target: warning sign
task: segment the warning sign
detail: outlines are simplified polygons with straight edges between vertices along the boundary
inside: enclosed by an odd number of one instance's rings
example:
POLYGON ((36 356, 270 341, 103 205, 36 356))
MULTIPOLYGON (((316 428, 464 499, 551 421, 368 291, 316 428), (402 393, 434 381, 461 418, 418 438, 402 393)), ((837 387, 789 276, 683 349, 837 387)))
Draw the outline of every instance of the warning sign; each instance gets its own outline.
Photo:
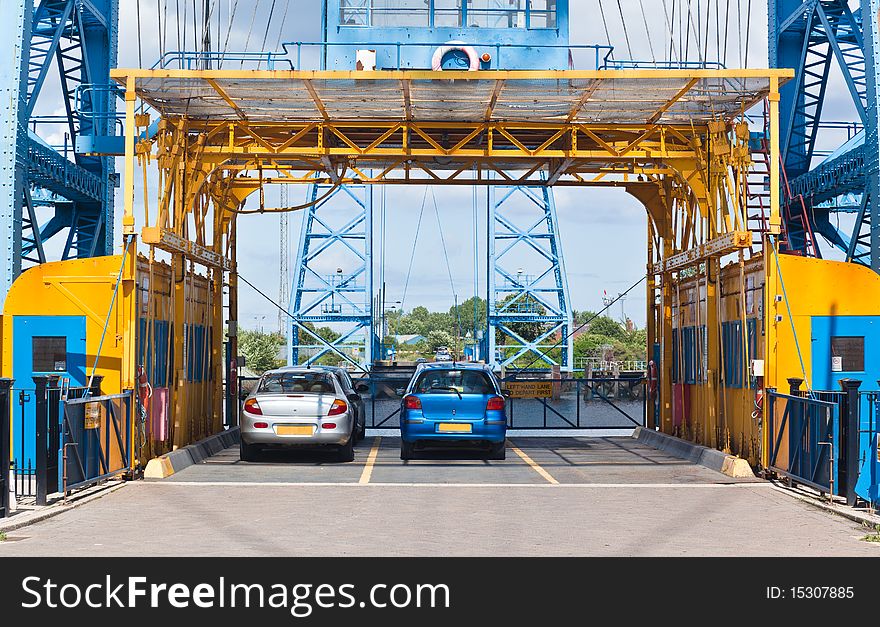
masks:
POLYGON ((509 393, 511 398, 548 398, 552 397, 552 387, 553 385, 551 381, 516 381, 506 383, 506 388, 509 393))

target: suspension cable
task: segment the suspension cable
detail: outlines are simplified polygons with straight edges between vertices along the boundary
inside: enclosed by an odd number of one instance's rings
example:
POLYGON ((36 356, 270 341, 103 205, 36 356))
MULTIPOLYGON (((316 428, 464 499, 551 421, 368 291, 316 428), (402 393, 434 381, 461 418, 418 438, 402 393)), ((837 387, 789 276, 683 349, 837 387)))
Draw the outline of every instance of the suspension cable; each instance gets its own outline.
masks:
POLYGON ((550 351, 560 347, 570 338, 582 329, 588 326, 620 300, 626 297, 630 292, 647 279, 647 273, 626 290, 613 299, 600 310, 582 324, 563 337, 555 344, 541 353, 525 366, 518 368, 511 374, 505 377, 505 380, 516 377, 520 373, 529 368, 540 360, 545 358, 550 351))
MULTIPOLYGON (((679 55, 677 53, 675 48, 674 35, 670 22, 670 18, 666 2, 668 0, 662 0, 664 13, 664 22, 666 27, 667 35, 669 38, 670 43, 668 55, 669 60, 672 61, 673 59, 678 60, 679 55)), ((673 20, 674 18, 674 14, 675 4, 673 0, 673 20)))
POLYGON ((261 296, 290 318, 299 328, 325 344, 329 350, 353 365, 365 373, 369 374, 368 370, 338 349, 316 333, 306 327, 296 320, 295 316, 258 288, 245 277, 238 272, 237 277, 249 286, 261 296))
POLYGON ((652 40, 645 10, 643 0, 639 0, 639 3, 645 29, 650 52, 652 60, 652 62, 656 62, 656 57, 654 52, 652 40))
POLYGON ((745 47, 743 68, 747 68, 749 63, 748 57, 750 40, 751 16, 752 0, 748 0, 747 5, 746 25, 745 38, 745 47))
POLYGON ((223 67, 222 66, 228 47, 231 33, 235 18, 236 11, 238 6, 239 0, 235 0, 231 9, 225 39, 219 61, 219 67, 223 67))
POLYGON ((414 241, 404 286, 402 299, 401 300, 401 310, 403 312, 408 291, 408 286, 410 279, 419 236, 424 212, 426 204, 428 191, 428 187, 426 185, 421 207, 420 209, 414 241))
POLYGON ((626 25, 626 21, 624 17, 620 0, 617 0, 617 4, 619 11, 620 16, 628 52, 630 59, 633 59, 633 55, 628 35, 628 31, 626 25))
POLYGON ((450 282, 451 290, 454 297, 457 298, 457 294, 456 292, 453 278, 443 231, 441 219, 440 218, 438 205, 434 191, 432 186, 431 189, 431 193, 441 241, 441 243, 445 259, 447 271, 450 282))
POLYGON ((123 251, 122 260, 111 299, 108 312, 106 316, 99 343, 95 356, 95 360, 87 383, 87 389, 85 395, 90 396, 94 377, 101 354, 108 327, 110 323, 113 310, 123 275, 128 253, 128 235, 123 235, 123 251))
POLYGON ((772 235, 768 240, 775 259, 775 263, 784 301, 785 303, 799 361, 808 392, 811 398, 814 398, 812 387, 806 371, 803 355, 800 346, 794 320, 783 277, 776 245, 774 243, 774 238, 772 235))
MULTIPOLYGON (((263 37, 259 52, 264 52, 266 49, 266 44, 273 17, 276 4, 276 0, 272 0, 269 15, 267 20, 266 27, 263 37)), ((257 69, 261 67, 262 59, 258 63, 257 69)))
MULTIPOLYGON (((249 43, 255 21, 257 10, 260 4, 260 0, 255 0, 250 24, 248 30, 244 46, 244 52, 248 52, 249 47, 249 43)), ((240 64, 240 67, 243 67, 244 61, 243 59, 240 64)))
POLYGON ((602 0, 597 0, 598 6, 599 8, 608 45, 611 46, 611 40, 607 22, 602 3, 602 0))
POLYGON ((285 2, 284 14, 283 13, 274 50, 279 50, 282 38, 290 4, 289 2, 285 2))
POLYGON ((138 66, 143 68, 142 47, 141 22, 141 7, 140 0, 136 0, 136 13, 137 35, 138 59, 138 66))

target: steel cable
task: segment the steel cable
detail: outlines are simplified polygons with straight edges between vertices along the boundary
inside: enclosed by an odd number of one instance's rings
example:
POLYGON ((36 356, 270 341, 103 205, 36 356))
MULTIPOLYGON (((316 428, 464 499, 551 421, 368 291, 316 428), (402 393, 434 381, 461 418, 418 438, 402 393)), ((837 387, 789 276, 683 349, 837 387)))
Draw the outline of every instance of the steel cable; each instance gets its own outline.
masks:
POLYGON ((428 189, 426 185, 424 195, 418 218, 416 231, 408 269, 405 281, 401 303, 401 310, 403 312, 408 291, 408 286, 410 279, 418 240, 427 199, 428 189))
POLYGON ((619 11, 620 17, 628 52, 630 60, 633 60, 634 57, 632 51, 628 35, 628 31, 626 25, 626 21, 624 17, 620 0, 617 0, 617 4, 619 11))
POLYGON ((645 10, 643 0, 639 0, 639 3, 644 25, 651 56, 652 62, 656 62, 656 58, 655 53, 653 47, 652 40, 645 10))

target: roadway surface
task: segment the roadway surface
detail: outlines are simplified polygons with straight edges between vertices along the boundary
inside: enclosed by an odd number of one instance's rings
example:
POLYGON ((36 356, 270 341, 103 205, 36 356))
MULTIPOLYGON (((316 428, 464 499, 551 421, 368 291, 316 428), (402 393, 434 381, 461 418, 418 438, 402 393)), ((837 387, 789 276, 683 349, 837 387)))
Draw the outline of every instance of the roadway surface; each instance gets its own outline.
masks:
POLYGON ((632 438, 510 438, 506 461, 487 461, 476 455, 440 451, 409 462, 399 460, 399 439, 371 436, 357 448, 355 463, 339 464, 320 452, 270 453, 254 464, 239 462, 237 448, 229 449, 164 481, 136 481, 97 500, 40 523, 9 533, 8 541, 0 543, 0 556, 27 555, 110 556, 114 555, 467 556, 535 556, 576 555, 641 556, 798 556, 819 555, 880 556, 880 546, 862 540, 866 532, 855 524, 807 505, 763 482, 736 480, 636 443, 632 438))

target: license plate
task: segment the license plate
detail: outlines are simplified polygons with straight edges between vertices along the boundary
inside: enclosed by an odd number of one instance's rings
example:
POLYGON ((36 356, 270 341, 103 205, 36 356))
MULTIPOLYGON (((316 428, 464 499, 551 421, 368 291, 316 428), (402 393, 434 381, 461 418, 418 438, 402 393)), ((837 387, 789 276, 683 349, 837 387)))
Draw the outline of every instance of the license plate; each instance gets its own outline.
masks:
POLYGON ((310 436, 313 432, 313 426, 309 425, 280 425, 276 427, 276 432, 278 435, 301 436, 310 436))
POLYGON ((469 423, 442 423, 438 425, 438 432, 459 433, 470 433, 472 430, 472 425, 469 423))

